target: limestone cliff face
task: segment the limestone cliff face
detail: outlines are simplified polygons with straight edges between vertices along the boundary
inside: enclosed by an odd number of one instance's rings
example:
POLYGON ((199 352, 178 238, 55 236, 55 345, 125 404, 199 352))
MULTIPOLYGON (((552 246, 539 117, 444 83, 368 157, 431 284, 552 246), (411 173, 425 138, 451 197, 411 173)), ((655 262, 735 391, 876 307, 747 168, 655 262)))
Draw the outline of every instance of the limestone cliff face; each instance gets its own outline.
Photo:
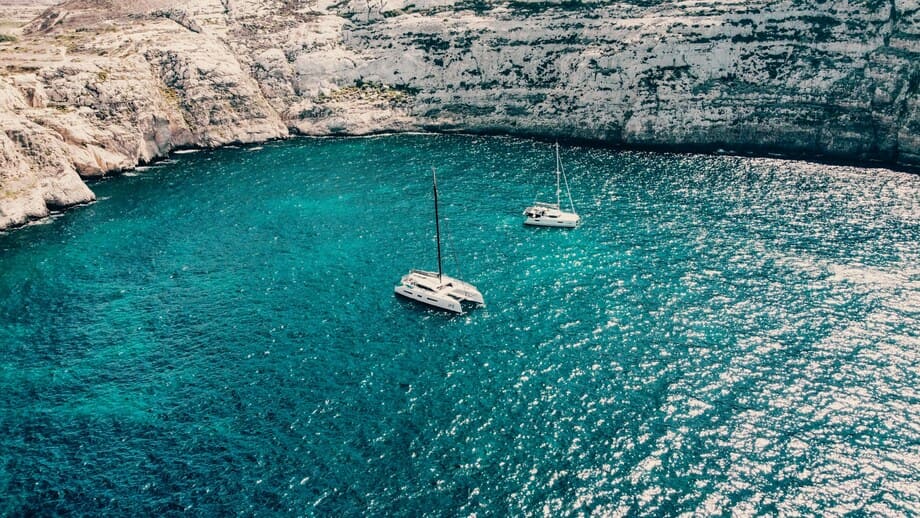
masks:
POLYGON ((17 33, 18 40, 0 45, 0 228, 20 224, 56 208, 93 199, 81 179, 129 168, 181 146, 213 146, 283 137, 289 134, 351 134, 411 130, 493 132, 583 138, 611 143, 766 152, 920 166, 920 7, 917 0, 765 1, 714 0, 707 2, 636 0, 631 2, 380 0, 195 0, 74 0, 43 10, 17 33))

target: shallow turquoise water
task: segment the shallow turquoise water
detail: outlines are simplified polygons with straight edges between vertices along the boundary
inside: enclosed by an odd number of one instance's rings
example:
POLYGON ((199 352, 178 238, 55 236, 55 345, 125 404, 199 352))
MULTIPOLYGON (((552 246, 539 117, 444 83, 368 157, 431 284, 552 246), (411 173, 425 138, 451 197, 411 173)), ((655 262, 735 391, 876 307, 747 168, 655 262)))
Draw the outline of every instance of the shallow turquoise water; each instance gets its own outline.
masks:
POLYGON ((0 237, 0 514, 54 513, 127 514, 457 515, 676 514, 683 512, 917 514, 920 504, 920 178, 906 174, 763 159, 636 153, 563 146, 563 158, 584 225, 575 231, 525 228, 519 212, 539 193, 552 194, 552 146, 518 139, 406 135, 363 139, 296 140, 264 146, 182 155, 151 169, 94 185, 99 201, 49 222, 0 237), (455 318, 394 297, 391 288, 409 268, 435 268, 430 179, 431 165, 437 166, 449 241, 444 270, 479 286, 488 305, 455 318))

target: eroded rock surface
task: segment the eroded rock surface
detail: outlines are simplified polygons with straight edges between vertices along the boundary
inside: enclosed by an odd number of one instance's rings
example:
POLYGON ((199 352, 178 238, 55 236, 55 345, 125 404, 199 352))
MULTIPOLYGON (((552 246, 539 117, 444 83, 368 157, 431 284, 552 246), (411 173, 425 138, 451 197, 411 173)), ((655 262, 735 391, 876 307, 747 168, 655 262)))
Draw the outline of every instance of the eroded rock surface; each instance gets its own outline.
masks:
MULTIPOLYGON (((184 146, 215 146, 285 137, 289 132, 316 135, 415 130, 462 131, 572 137, 621 144, 782 153, 797 156, 882 162, 905 167, 920 167, 920 7, 917 0, 846 0, 833 2, 712 0, 708 1, 574 2, 567 1, 319 0, 140 0, 75 0, 54 6, 34 5, 36 18, 12 31, 16 41, 0 42, 0 228, 17 225, 55 209, 93 199, 81 180, 129 168, 184 146)), ((14 0, 0 0, 8 8, 14 0)))

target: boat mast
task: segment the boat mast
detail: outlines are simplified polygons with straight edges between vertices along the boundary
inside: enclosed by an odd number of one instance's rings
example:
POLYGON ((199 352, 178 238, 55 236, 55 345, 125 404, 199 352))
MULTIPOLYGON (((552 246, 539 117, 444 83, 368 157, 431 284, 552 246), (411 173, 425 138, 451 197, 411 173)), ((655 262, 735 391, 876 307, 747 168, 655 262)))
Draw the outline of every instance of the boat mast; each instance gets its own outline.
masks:
POLYGON ((560 201, 561 190, 560 183, 560 175, 561 165, 559 153, 559 147, 558 140, 555 144, 556 162, 556 175, 557 187, 556 191, 557 197, 557 206, 561 208, 560 201))
POLYGON ((436 179, 436 173, 434 167, 432 167, 433 181, 434 204, 435 212, 436 235, 437 245, 438 275, 439 281, 440 283, 442 279, 442 265, 441 248, 439 224, 438 207, 438 193, 436 179))
POLYGON ((570 206, 572 212, 575 213, 575 209, 574 204, 572 200, 571 193, 565 172, 561 165, 561 160, 558 159, 558 148, 557 151, 557 157, 559 170, 561 171, 562 178, 566 188, 567 196, 570 206))

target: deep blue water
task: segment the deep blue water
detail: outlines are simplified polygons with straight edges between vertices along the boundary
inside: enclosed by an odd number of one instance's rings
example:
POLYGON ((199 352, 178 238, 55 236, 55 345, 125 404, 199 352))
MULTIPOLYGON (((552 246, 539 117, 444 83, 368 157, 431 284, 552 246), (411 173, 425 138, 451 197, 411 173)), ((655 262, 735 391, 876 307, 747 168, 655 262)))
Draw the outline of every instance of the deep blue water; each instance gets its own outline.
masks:
POLYGON ((639 153, 563 146, 562 155, 584 225, 573 231, 522 227, 521 211, 537 194, 552 195, 553 148, 547 143, 501 138, 405 135, 379 138, 302 140, 181 155, 156 167, 93 185, 99 202, 0 237, 0 514, 104 514, 463 515, 674 514, 731 511, 741 514, 918 514, 920 500, 920 177, 894 172, 750 158, 639 153), (447 235, 446 272, 478 285, 488 304, 459 317, 435 312, 394 297, 391 289, 409 268, 436 268, 429 167, 437 166, 447 235))

